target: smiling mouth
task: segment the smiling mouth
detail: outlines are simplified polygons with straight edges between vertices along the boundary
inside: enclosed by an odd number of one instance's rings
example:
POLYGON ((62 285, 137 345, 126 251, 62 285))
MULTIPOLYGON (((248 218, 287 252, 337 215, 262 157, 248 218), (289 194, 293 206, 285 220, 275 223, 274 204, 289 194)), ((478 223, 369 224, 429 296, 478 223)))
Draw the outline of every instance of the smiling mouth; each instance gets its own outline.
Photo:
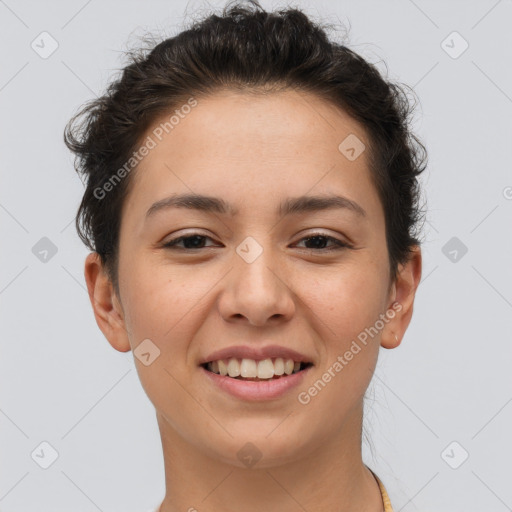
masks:
POLYGON ((258 361, 251 359, 243 359, 231 358, 226 360, 211 361, 200 365, 206 370, 215 374, 239 380, 250 381, 267 381, 280 379, 300 372, 312 366, 312 363, 306 362, 296 362, 291 359, 275 358, 273 359, 269 358, 258 361))

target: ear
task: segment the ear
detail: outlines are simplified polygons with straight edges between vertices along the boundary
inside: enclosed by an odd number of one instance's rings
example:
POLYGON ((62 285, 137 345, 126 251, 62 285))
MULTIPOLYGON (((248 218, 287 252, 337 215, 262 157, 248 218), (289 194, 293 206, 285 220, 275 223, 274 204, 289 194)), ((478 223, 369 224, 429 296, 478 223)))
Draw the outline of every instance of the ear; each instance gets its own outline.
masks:
POLYGON ((422 268, 422 261, 421 248, 418 246, 414 246, 411 256, 407 263, 399 266, 399 274, 391 289, 390 300, 388 307, 390 321, 386 325, 382 333, 381 340, 381 346, 387 349, 391 349, 399 346, 412 317, 415 294, 421 278, 422 268), (394 318, 390 317, 394 311, 394 318))
POLYGON ((112 283, 108 277, 98 253, 92 252, 86 257, 84 273, 89 296, 97 324, 113 348, 121 352, 126 352, 131 349, 128 335, 124 319, 124 314, 119 300, 114 290, 112 283))

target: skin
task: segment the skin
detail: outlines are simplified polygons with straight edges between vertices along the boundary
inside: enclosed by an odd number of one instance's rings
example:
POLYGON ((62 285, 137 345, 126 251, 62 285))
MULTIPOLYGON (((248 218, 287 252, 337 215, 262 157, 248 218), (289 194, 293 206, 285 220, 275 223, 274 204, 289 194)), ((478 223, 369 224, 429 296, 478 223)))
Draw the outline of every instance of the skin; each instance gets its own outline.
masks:
POLYGON ((373 375, 380 347, 397 348, 411 320, 415 293, 421 277, 421 250, 417 246, 408 264, 399 267, 399 277, 391 283, 388 267, 383 208, 370 178, 366 151, 350 162, 337 147, 352 132, 369 147, 364 128, 344 112, 312 94, 288 90, 261 97, 227 90, 198 99, 198 104, 139 164, 133 185, 124 204, 120 234, 119 281, 120 296, 116 294, 96 253, 89 254, 85 263, 85 277, 97 324, 113 347, 122 352, 133 350, 148 337, 161 352, 149 367, 134 359, 142 386, 155 407, 164 452, 166 495, 160 512, 196 510, 203 512, 233 511, 257 512, 383 511, 378 484, 361 459, 361 435, 364 394, 373 375), (309 355, 315 364, 303 385, 278 399, 251 404, 232 397, 210 384, 198 368, 199 359, 217 349, 239 344, 266 345, 272 342, 309 355), (364 330, 397 302, 402 308, 306 406, 298 402, 297 393, 311 387, 364 330), (175 193, 191 192, 223 198, 239 210, 235 217, 176 208, 162 211, 145 221, 146 210, 156 201, 175 193), (367 217, 360 217, 345 208, 278 217, 274 210, 283 199, 304 195, 341 194, 363 206, 367 217), (197 233, 207 237, 198 248, 182 251, 161 247, 169 239, 197 233), (334 244, 314 245, 303 240, 317 231, 354 245, 330 252, 320 250, 334 244), (250 235, 264 250, 250 265, 235 250, 250 235), (236 454, 247 442, 253 443, 263 455, 256 465, 247 469, 236 454))

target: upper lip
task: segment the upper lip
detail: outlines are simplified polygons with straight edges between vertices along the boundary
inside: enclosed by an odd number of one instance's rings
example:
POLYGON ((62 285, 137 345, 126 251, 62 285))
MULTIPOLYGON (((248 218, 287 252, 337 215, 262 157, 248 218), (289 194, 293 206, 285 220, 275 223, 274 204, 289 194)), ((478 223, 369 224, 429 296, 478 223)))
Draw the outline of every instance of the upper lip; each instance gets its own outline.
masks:
POLYGON ((200 365, 213 361, 224 360, 232 358, 261 360, 269 358, 276 358, 291 359, 295 362, 313 363, 311 358, 292 349, 276 345, 269 345, 264 347, 244 346, 239 346, 233 346, 218 350, 211 353, 199 361, 200 365))

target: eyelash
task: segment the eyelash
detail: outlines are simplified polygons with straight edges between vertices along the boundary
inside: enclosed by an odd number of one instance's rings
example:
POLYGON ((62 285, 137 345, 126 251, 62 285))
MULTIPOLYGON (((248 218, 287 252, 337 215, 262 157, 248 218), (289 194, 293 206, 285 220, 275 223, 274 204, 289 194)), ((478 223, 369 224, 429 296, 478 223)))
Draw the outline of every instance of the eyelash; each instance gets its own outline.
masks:
MULTIPOLYGON (((299 242, 316 238, 323 238, 334 243, 335 247, 319 249, 304 249, 314 252, 331 252, 353 247, 352 245, 333 237, 322 233, 314 233, 299 240, 299 242)), ((197 249, 189 248, 177 247, 177 243, 178 243, 184 240, 196 237, 206 238, 212 240, 211 237, 197 233, 193 233, 188 235, 182 236, 169 241, 162 246, 165 248, 176 250, 189 251, 196 252, 205 247, 201 247, 197 249)))

